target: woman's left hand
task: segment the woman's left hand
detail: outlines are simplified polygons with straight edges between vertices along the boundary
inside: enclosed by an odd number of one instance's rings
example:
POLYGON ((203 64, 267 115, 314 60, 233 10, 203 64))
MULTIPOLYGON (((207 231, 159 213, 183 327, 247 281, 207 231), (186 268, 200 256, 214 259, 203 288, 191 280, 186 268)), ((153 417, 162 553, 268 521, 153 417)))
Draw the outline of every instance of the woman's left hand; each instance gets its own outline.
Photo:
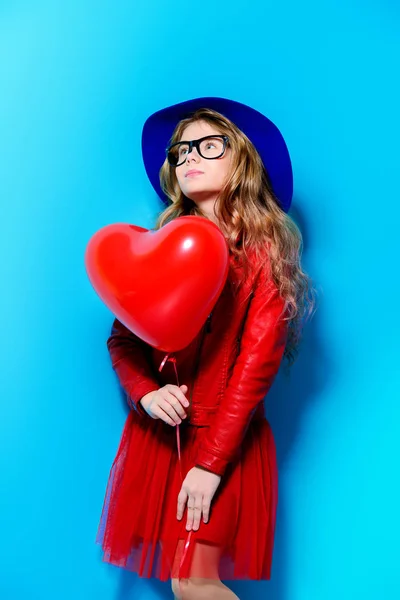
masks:
POLYGON ((180 520, 183 515, 186 502, 188 503, 187 519, 186 530, 198 530, 202 514, 203 520, 205 524, 208 522, 211 502, 221 480, 221 476, 194 466, 187 474, 184 480, 178 497, 177 512, 177 519, 180 520))

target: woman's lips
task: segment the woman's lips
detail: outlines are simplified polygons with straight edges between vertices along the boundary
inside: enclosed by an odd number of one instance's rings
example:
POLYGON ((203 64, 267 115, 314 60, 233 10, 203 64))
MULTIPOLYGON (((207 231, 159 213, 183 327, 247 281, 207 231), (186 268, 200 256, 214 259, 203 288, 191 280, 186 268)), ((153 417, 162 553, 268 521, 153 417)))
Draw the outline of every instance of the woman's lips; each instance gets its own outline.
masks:
POLYGON ((190 173, 185 176, 187 177, 193 177, 203 174, 202 172, 192 172, 194 173, 190 173))

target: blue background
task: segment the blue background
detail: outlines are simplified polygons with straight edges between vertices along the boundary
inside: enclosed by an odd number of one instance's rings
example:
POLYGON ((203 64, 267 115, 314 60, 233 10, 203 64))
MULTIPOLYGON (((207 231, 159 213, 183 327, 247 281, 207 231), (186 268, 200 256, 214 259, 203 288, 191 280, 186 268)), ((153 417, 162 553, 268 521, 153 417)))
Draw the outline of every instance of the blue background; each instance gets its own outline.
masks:
POLYGON ((84 248, 93 233, 108 223, 129 222, 150 228, 162 206, 148 182, 141 159, 141 127, 153 111, 196 96, 219 95, 250 104, 273 120, 284 134, 293 162, 295 192, 291 213, 304 234, 303 266, 321 290, 318 310, 305 335, 302 352, 289 381, 280 372, 266 403, 277 444, 280 474, 279 505, 272 581, 231 584, 241 599, 262 598, 281 600, 393 599, 400 596, 398 572, 399 436, 398 314, 399 124, 398 112, 399 10, 394 1, 291 1, 283 3, 181 2, 14 2, 0 3, 0 78, 1 309, 2 319, 0 451, 0 597, 5 600, 171 598, 170 583, 139 580, 136 575, 101 562, 101 548, 94 543, 108 476, 128 411, 111 368, 106 343, 113 317, 92 289, 84 268, 84 248))

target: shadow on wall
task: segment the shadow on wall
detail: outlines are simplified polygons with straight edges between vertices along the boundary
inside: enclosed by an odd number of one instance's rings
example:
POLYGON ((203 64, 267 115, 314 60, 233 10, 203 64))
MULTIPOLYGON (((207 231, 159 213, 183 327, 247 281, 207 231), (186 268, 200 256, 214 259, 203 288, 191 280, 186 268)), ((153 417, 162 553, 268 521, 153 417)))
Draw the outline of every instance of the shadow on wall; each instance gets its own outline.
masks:
MULTIPOLYGON (((273 430, 277 451, 278 470, 281 482, 286 463, 290 461, 292 450, 298 446, 298 434, 302 428, 302 415, 308 413, 312 403, 318 398, 330 381, 334 367, 329 362, 329 355, 324 348, 319 317, 319 309, 323 300, 323 291, 317 281, 314 280, 313 273, 308 271, 306 264, 313 263, 311 259, 313 252, 307 233, 306 227, 298 210, 291 209, 290 213, 303 235, 302 267, 312 279, 317 292, 315 312, 305 328, 299 350, 299 355, 288 376, 281 369, 266 400, 266 414, 273 430)), ((286 584, 288 580, 286 565, 287 548, 290 548, 291 541, 286 525, 287 520, 286 499, 280 485, 278 496, 278 505, 275 541, 271 580, 265 581, 232 582, 228 584, 241 600, 251 600, 264 598, 270 600, 290 600, 286 584)), ((297 207, 304 205, 300 199, 294 198, 293 204, 297 207)))

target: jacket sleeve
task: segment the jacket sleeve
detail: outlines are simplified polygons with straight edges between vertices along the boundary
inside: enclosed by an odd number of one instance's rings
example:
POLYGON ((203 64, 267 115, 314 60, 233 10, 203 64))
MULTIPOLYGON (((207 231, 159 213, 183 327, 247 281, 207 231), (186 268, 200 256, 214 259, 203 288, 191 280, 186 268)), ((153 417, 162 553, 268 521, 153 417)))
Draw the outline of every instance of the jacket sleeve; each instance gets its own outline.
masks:
POLYGON ((113 322, 110 335, 107 340, 107 345, 111 359, 112 366, 117 375, 120 384, 127 395, 127 400, 130 407, 134 409, 142 416, 148 416, 146 412, 139 402, 144 395, 160 388, 160 384, 154 371, 151 366, 150 358, 151 346, 133 333, 116 318, 113 322))
POLYGON ((270 388, 279 369, 287 339, 287 320, 279 319, 284 307, 284 301, 279 294, 276 285, 261 269, 250 302, 242 334, 240 351, 236 359, 231 376, 207 434, 195 457, 195 465, 222 476, 228 464, 239 452, 242 441, 257 405, 262 401, 270 388))

